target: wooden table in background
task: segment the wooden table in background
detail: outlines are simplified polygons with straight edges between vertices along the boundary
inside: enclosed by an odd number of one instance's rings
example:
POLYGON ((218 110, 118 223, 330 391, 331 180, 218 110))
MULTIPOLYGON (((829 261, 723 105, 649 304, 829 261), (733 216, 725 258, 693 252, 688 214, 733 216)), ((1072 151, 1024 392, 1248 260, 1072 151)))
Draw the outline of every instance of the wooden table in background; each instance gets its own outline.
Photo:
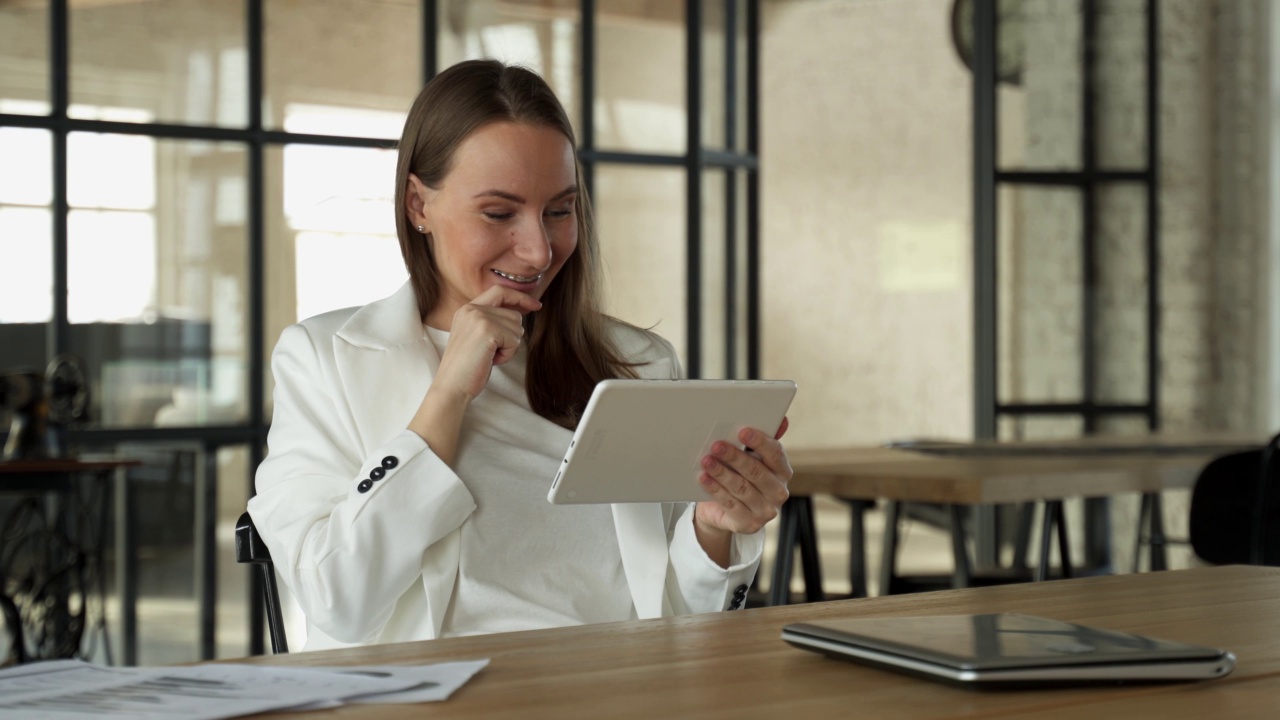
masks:
MULTIPOLYGON (((886 521, 886 539, 881 570, 882 588, 887 587, 894 574, 897 514, 903 502, 937 503, 949 505, 956 586, 963 587, 969 583, 970 568, 961 521, 963 507, 1002 503, 1044 502, 1051 521, 1042 525, 1038 573, 1046 572, 1051 529, 1057 526, 1061 556, 1066 541, 1060 501, 1074 497, 1093 498, 1135 493, 1145 496, 1141 520, 1151 537, 1163 538, 1158 492, 1191 488, 1204 465, 1217 455, 1261 447, 1268 439, 1261 437, 1199 434, 1127 437, 1093 437, 1054 441, 938 444, 933 452, 881 447, 789 450, 795 475, 790 484, 792 499, 783 508, 769 604, 782 604, 789 593, 793 549, 800 546, 808 601, 822 598, 810 496, 825 493, 844 499, 890 500, 886 521)), ((851 552, 851 576, 855 595, 865 595, 865 563, 859 512, 855 512, 851 552)), ((1152 569, 1164 569, 1163 542, 1151 543, 1152 569)))
MULTIPOLYGON (((0 493, 51 494, 61 496, 71 503, 79 502, 77 478, 91 477, 99 481, 100 523, 98 538, 72 538, 79 542, 92 542, 92 546, 80 547, 91 557, 96 558, 100 582, 104 569, 102 540, 105 536, 108 501, 114 497, 115 520, 116 580, 121 599, 122 661, 130 665, 136 663, 136 551, 133 541, 131 511, 132 504, 128 491, 128 483, 121 470, 141 464, 137 460, 114 458, 100 458, 88 460, 69 458, 21 459, 0 462, 0 493)), ((98 588, 105 596, 105 585, 98 588)), ((109 645, 106 656, 111 659, 109 645)))
POLYGON ((247 662, 281 665, 413 664, 491 658, 491 664, 445 703, 427 705, 355 705, 317 712, 263 714, 257 718, 397 720, 411 718, 749 718, 955 718, 1022 717, 1048 718, 1109 717, 1207 718, 1275 717, 1280 701, 1280 568, 1224 567, 1091 578, 747 610, 671 618, 256 658, 247 662), (825 657, 790 647, 779 638, 784 624, 850 617, 929 615, 990 612, 1019 612, 1231 650, 1239 657, 1236 670, 1228 677, 1204 682, 976 692, 825 657))

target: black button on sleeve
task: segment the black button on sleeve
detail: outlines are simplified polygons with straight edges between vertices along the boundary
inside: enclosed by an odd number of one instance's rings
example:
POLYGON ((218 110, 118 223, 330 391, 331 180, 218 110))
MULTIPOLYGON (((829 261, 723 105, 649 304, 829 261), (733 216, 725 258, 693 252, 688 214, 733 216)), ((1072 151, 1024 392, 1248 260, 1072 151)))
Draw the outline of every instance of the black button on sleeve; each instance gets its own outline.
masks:
POLYGON ((360 493, 367 493, 371 489, 373 485, 373 481, 368 479, 364 479, 358 484, 357 488, 360 493))
POLYGON ((370 480, 376 481, 380 480, 384 478, 386 474, 386 470, 379 466, 375 466, 371 471, 369 476, 370 480))
POLYGON ((748 586, 745 584, 740 584, 735 590, 735 596, 745 596, 748 591, 748 586))
POLYGON ((386 470, 392 469, 398 466, 398 459, 393 456, 387 456, 382 459, 381 464, 382 468, 386 470))

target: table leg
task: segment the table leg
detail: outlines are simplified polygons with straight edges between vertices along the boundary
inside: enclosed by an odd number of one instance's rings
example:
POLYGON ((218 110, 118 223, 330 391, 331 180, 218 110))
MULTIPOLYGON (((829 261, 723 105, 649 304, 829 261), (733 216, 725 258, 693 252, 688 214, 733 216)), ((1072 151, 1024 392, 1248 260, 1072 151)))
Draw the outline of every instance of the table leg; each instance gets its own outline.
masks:
POLYGON ((121 468, 116 471, 115 486, 115 497, 116 539, 115 546, 117 587, 120 597, 122 665, 133 666, 137 664, 136 562, 137 558, 134 531, 133 503, 127 473, 121 468))
POLYGON ((1055 511, 1060 560, 1061 574, 1063 578, 1071 578, 1073 574, 1069 548, 1068 533, 1063 502, 1057 500, 1055 511))
POLYGON ((882 547, 882 555, 880 573, 880 582, 879 595, 892 595, 894 579, 896 575, 896 552, 898 541, 898 523, 901 513, 902 503, 897 501, 891 501, 886 504, 885 517, 884 537, 882 547))
POLYGON ((868 596, 865 539, 865 514, 867 507, 866 501, 856 500, 851 502, 850 557, 849 567, 851 586, 851 595, 855 598, 863 598, 868 596))
POLYGON ((966 542, 964 527, 964 506, 954 504, 949 506, 950 522, 950 530, 954 562, 953 588, 968 588, 971 583, 971 570, 966 542))
POLYGON ((1151 501, 1149 523, 1148 541, 1150 548, 1150 570, 1155 571, 1163 571, 1167 569, 1166 545, 1166 539, 1163 528, 1162 499, 1159 493, 1150 493, 1151 501))
POLYGON ((793 571, 794 551, 796 538, 798 506, 798 497, 792 496, 782 507, 780 517, 776 552, 774 562, 773 575, 770 586, 768 603, 771 607, 787 604, 789 600, 791 575, 793 571))
POLYGON ((195 514, 196 524, 194 538, 195 570, 195 580, 198 616, 198 635, 199 657, 203 660, 213 659, 215 652, 216 615, 215 603, 217 588, 216 558, 217 464, 216 451, 204 447, 198 454, 194 469, 195 485, 195 514))
POLYGON ((1043 505, 1039 560, 1035 573, 1034 580, 1038 582, 1046 580, 1048 576, 1048 570, 1050 562, 1051 546, 1053 535, 1053 527, 1057 516, 1053 508, 1056 501, 1045 501, 1043 505))
POLYGON ((1132 565, 1132 572, 1136 574, 1140 571, 1140 561, 1143 549, 1144 532, 1148 532, 1153 493, 1143 493, 1141 497, 1139 515, 1136 527, 1136 535, 1132 565))
POLYGON ((816 531, 813 515, 812 501, 811 497, 801 497, 798 505, 797 528, 805 587, 806 602, 817 602, 825 599, 823 589, 816 531))

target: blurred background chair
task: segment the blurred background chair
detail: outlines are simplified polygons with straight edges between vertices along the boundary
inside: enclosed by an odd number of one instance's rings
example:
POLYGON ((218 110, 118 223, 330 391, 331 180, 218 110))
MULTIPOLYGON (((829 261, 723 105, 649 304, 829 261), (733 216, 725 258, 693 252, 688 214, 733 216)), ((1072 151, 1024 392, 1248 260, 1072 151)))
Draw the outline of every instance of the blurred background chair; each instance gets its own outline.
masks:
POLYGON ((1280 566, 1280 438, 1278 434, 1263 449, 1240 452, 1218 457, 1206 466, 1197 479, 1190 506, 1189 533, 1192 547, 1198 558, 1214 564, 1243 564, 1280 566))
POLYGON ((279 593, 272 561, 269 550, 258 533, 248 512, 243 512, 237 522, 235 532, 236 558, 237 562, 257 565, 262 570, 264 599, 273 653, 278 654, 287 653, 288 649, 284 626, 279 593))

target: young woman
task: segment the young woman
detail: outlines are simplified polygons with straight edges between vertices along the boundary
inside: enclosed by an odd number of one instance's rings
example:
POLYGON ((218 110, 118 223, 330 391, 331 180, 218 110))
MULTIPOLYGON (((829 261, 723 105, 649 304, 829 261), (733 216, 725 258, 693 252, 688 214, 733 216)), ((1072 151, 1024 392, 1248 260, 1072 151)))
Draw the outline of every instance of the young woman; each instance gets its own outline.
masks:
POLYGON ((676 378, 681 373, 672 347, 656 335, 603 316, 596 293, 598 253, 589 203, 581 186, 572 127, 551 89, 534 72, 493 61, 470 61, 451 67, 427 83, 411 108, 400 144, 396 183, 397 229, 410 280, 390 297, 367 306, 323 314, 285 329, 274 352, 275 401, 268 456, 258 472, 249 510, 308 621, 307 649, 623 620, 739 607, 762 554, 764 527, 785 500, 791 471, 776 429, 742 431, 750 453, 719 443, 704 460, 701 480, 709 498, 703 503, 555 506, 544 501, 548 487, 596 382, 611 377, 676 378))

